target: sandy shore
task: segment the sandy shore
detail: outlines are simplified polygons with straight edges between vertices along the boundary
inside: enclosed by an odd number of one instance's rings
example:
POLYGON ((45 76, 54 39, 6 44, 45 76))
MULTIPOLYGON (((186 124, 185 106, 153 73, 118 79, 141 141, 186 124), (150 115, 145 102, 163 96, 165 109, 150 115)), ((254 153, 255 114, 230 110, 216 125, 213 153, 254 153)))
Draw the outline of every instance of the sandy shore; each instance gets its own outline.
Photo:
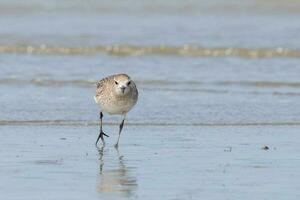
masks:
POLYGON ((125 128, 120 147, 118 152, 113 146, 117 134, 112 134, 117 128, 113 126, 106 126, 111 136, 103 149, 95 149, 94 143, 98 130, 97 126, 84 127, 60 126, 1 126, 0 154, 1 160, 0 175, 4 181, 0 182, 0 197, 7 200, 28 199, 81 199, 85 198, 94 199, 155 199, 159 198, 170 199, 200 199, 204 197, 208 199, 299 199, 298 191, 300 166, 298 153, 300 149, 299 140, 297 140, 299 127, 275 126, 255 126, 209 127, 179 126, 175 127, 151 126, 132 126, 125 128), (270 150, 262 149, 266 144, 270 150))

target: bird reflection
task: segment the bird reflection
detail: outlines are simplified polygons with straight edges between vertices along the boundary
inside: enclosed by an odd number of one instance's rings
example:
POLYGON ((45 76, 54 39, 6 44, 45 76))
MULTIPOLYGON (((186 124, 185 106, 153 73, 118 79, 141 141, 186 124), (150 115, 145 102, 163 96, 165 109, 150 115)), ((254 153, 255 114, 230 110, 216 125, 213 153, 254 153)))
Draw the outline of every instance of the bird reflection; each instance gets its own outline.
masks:
POLYGON ((105 166, 104 155, 104 154, 108 155, 108 152, 104 150, 106 146, 101 146, 103 147, 98 148, 100 166, 99 164, 100 170, 100 180, 97 188, 99 193, 109 193, 113 194, 113 193, 122 195, 123 196, 130 197, 134 195, 134 192, 137 188, 137 181, 136 177, 135 177, 130 174, 130 170, 126 165, 122 155, 120 155, 118 148, 116 148, 117 158, 117 164, 114 164, 113 166, 110 165, 113 161, 110 162, 109 166, 105 166))

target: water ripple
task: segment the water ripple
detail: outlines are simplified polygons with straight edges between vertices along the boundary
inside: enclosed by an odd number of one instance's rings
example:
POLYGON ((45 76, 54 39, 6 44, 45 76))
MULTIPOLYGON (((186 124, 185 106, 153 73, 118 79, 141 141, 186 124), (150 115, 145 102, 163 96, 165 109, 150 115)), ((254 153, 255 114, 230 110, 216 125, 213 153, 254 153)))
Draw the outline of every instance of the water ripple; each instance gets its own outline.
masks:
MULTIPOLYGON (((174 81, 160 80, 137 80, 136 83, 142 86, 158 86, 162 87, 173 86, 201 86, 205 85, 226 87, 227 86, 245 87, 266 88, 300 88, 300 82, 271 81, 259 81, 261 80, 255 81, 213 81, 209 82, 197 81, 178 81, 172 80, 174 81)), ((64 86, 69 86, 67 85, 82 87, 90 87, 96 84, 97 80, 89 79, 90 80, 82 79, 76 79, 64 80, 58 79, 40 78, 40 77, 28 79, 23 79, 15 76, 0 78, 0 85, 30 85, 55 87, 64 86)))
POLYGON ((116 56, 141 56, 148 55, 171 56, 179 56, 202 57, 217 57, 232 56, 246 58, 261 58, 284 57, 300 58, 300 50, 279 47, 269 48, 258 48, 254 49, 246 48, 222 47, 216 48, 209 48, 203 47, 196 45, 191 45, 187 44, 180 46, 169 46, 165 45, 151 46, 123 45, 101 45, 90 47, 78 47, 50 46, 43 44, 35 46, 36 45, 0 45, 0 53, 25 54, 45 54, 68 55, 72 56, 73 55, 97 54, 101 53, 116 56))
MULTIPOLYGON (((126 123, 127 126, 222 126, 220 127, 227 126, 300 126, 300 120, 298 123, 297 121, 293 122, 273 121, 275 122, 235 122, 237 123, 226 122, 198 123, 192 123, 160 122, 140 122, 136 123, 130 122, 126 123)), ((99 122, 97 121, 79 120, 0 120, 0 126, 29 126, 27 125, 36 126, 98 126, 99 122)), ((107 122, 109 123, 105 123, 105 125, 112 126, 118 125, 118 123, 107 122)))

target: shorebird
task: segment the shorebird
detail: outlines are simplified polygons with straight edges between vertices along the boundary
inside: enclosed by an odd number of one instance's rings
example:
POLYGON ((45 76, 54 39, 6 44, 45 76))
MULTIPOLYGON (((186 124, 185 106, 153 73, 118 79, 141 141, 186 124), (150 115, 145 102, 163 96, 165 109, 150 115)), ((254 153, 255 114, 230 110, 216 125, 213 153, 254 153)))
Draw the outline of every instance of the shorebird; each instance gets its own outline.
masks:
POLYGON ((138 97, 138 91, 135 84, 128 75, 124 74, 115 74, 117 75, 112 75, 105 78, 97 82, 96 96, 94 96, 95 102, 99 105, 100 109, 100 132, 96 141, 96 147, 100 137, 104 146, 105 142, 103 136, 110 137, 104 133, 102 129, 102 124, 103 112, 113 115, 123 115, 122 121, 119 126, 119 133, 117 142, 115 145, 116 149, 119 143, 121 132, 122 131, 126 115, 133 107, 137 103, 138 97))

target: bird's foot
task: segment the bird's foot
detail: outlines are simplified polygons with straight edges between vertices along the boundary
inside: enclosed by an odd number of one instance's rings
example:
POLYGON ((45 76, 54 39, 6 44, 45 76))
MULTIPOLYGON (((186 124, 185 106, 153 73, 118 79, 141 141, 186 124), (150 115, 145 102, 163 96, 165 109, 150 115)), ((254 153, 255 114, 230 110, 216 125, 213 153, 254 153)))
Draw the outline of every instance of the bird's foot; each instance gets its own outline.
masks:
POLYGON ((103 135, 107 137, 110 137, 102 131, 100 131, 99 135, 95 144, 97 147, 97 144, 100 138, 101 138, 103 144, 105 144, 104 138, 103 135))
POLYGON ((103 135, 107 137, 110 137, 102 131, 100 133, 100 137, 103 138, 103 135))

